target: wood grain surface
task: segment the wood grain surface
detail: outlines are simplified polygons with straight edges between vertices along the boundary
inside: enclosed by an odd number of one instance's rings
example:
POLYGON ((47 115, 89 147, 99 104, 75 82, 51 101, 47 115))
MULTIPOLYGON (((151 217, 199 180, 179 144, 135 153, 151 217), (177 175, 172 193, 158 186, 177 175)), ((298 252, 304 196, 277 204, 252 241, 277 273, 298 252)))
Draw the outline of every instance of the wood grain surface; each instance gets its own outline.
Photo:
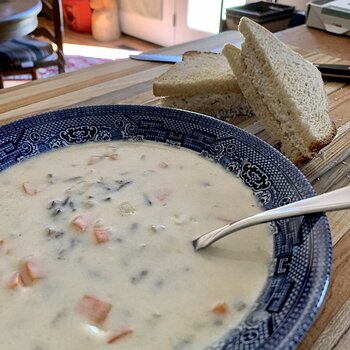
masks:
MULTIPOLYGON (((0 125, 32 115, 55 109, 86 105, 109 104, 140 104, 157 105, 160 101, 152 95, 152 80, 169 68, 169 64, 135 61, 128 59, 108 63, 46 79, 7 89, 0 91, 0 125)), ((313 324, 298 347, 298 350, 318 349, 350 349, 350 235, 350 210, 328 213, 334 247, 333 256, 333 268, 330 285, 323 304, 313 324)), ((350 184, 350 86, 340 83, 326 82, 325 87, 328 99, 330 116, 337 126, 338 130, 336 138, 313 159, 300 169, 310 181, 319 194, 350 184)), ((278 37, 313 63, 350 63, 350 38, 336 36, 302 26, 277 33, 278 37)), ((156 50, 160 52, 170 54, 180 54, 189 50, 214 50, 229 42, 237 43, 241 36, 236 32, 223 32, 218 35, 193 42, 156 50)), ((273 140, 267 134, 257 119, 244 117, 231 120, 234 124, 273 144, 273 140)))

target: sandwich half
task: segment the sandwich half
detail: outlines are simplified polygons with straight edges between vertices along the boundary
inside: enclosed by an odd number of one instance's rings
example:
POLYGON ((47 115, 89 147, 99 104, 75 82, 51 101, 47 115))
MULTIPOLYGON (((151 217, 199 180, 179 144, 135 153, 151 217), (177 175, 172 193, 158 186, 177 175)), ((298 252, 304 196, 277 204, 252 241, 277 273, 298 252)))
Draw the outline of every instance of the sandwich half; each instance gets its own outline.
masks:
POLYGON ((250 19, 243 17, 238 27, 245 39, 240 50, 230 44, 226 44, 222 52, 227 59, 241 89, 243 94, 269 134, 279 140, 282 152, 298 166, 313 157, 316 152, 331 142, 336 134, 336 127, 329 117, 327 109, 327 99, 322 78, 318 69, 300 55, 290 49, 266 29, 250 19))
POLYGON ((252 111, 241 91, 236 78, 226 59, 221 53, 190 51, 183 54, 183 60, 175 64, 167 71, 153 81, 153 92, 154 96, 163 97, 160 102, 162 106, 184 109, 193 111, 218 117, 229 117, 239 115, 251 115, 252 111))

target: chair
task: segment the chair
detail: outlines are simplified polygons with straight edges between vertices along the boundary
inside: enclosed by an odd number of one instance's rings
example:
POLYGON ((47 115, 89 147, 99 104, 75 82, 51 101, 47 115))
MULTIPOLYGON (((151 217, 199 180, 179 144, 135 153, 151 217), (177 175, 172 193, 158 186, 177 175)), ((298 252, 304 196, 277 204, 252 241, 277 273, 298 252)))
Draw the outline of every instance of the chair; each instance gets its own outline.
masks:
POLYGON ((59 74, 65 72, 65 61, 63 51, 63 36, 64 30, 62 6, 61 0, 42 0, 42 9, 38 16, 38 27, 28 36, 21 38, 16 38, 4 43, 0 43, 0 88, 3 88, 3 80, 4 76, 15 75, 30 74, 33 80, 37 80, 37 69, 44 67, 57 66, 59 74))

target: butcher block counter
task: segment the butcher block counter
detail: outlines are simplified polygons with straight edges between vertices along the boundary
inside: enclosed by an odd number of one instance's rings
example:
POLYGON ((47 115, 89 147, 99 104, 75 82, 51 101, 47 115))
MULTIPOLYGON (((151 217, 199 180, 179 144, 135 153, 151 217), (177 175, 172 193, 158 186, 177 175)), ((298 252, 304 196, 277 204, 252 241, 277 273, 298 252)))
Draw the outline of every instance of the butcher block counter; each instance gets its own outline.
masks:
MULTIPOLYGON (((169 69, 169 64, 124 59, 87 68, 82 70, 32 82, 0 91, 0 121, 1 125, 32 115, 51 110, 75 106, 105 104, 139 104, 156 105, 160 102, 152 95, 152 79, 169 69)), ((312 326, 308 331, 298 348, 299 350, 322 349, 350 349, 350 210, 328 213, 333 243, 333 264, 330 286, 320 310, 312 326)), ((350 85, 326 81, 325 87, 329 102, 330 114, 338 129, 337 137, 316 158, 300 168, 319 194, 350 185, 350 85)), ((300 26, 277 33, 277 37, 314 63, 350 63, 350 38, 333 35, 303 26, 300 26)), ((160 49, 156 52, 167 54, 180 54, 189 50, 216 50, 228 42, 236 43, 238 39, 238 33, 227 31, 211 37, 175 46, 160 49)), ((269 137, 256 118, 237 118, 234 123, 268 142, 269 137)))

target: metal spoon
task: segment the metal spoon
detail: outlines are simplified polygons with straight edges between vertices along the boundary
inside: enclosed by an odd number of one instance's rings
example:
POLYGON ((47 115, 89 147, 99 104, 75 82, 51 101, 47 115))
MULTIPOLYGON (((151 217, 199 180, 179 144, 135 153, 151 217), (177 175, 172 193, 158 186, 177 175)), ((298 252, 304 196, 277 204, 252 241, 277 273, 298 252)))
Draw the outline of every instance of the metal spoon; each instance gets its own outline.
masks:
POLYGON ((231 223, 197 237, 192 240, 192 244, 195 250, 203 249, 209 246, 213 243, 222 238, 241 229, 275 220, 307 214, 328 211, 347 209, 350 209, 350 186, 348 186, 343 188, 327 193, 298 201, 271 210, 265 211, 247 218, 237 221, 231 223))

